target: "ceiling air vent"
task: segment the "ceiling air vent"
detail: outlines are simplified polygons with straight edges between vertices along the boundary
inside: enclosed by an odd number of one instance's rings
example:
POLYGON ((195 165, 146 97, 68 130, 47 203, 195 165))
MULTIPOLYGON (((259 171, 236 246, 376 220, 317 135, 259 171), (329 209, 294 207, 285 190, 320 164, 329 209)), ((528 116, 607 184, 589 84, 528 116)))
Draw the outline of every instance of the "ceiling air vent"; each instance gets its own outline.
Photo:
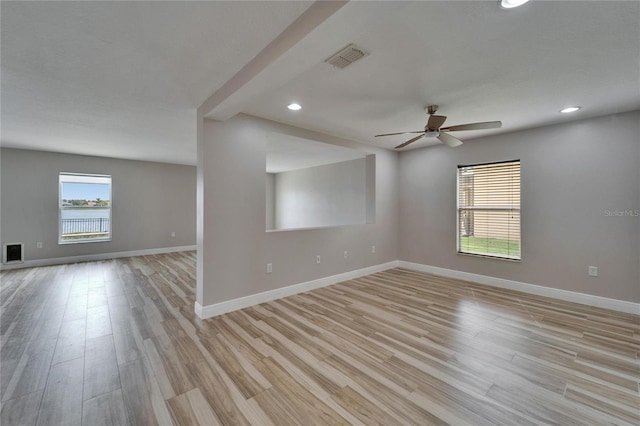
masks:
POLYGON ((369 52, 361 48, 354 44, 351 44, 346 47, 329 58, 325 60, 325 62, 338 68, 344 68, 356 61, 364 57, 369 55, 369 52))

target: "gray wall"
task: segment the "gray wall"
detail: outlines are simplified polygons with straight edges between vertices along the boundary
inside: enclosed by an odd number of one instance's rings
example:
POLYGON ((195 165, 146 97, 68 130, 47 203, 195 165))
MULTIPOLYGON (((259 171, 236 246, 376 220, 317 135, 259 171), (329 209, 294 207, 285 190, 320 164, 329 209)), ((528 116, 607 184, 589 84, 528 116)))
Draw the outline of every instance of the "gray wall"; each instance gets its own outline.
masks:
POLYGON ((403 152, 399 158, 400 203, 400 259, 407 261, 634 302, 640 302, 640 216, 608 216, 606 211, 640 210, 640 112, 636 112, 615 115, 467 141, 463 146, 453 149, 441 146, 403 152), (456 254, 456 165, 500 161, 520 158, 522 165, 522 262, 515 262, 487 259, 456 254), (587 270, 588 265, 599 266, 599 277, 588 277, 587 270))
POLYGON ((33 260, 191 245, 196 244, 196 167, 190 166, 115 159, 2 148, 1 153, 1 242, 24 242, 25 260, 33 260), (58 176, 60 172, 107 174, 112 175, 113 228, 112 241, 80 244, 58 245, 58 176), (43 241, 43 248, 37 249, 35 244, 43 241), (171 231, 177 234, 171 238, 171 231))
POLYGON ((276 174, 272 173, 267 173, 266 178, 266 229, 271 230, 275 229, 275 178, 276 174))
POLYGON ((366 159, 360 159, 284 172, 275 175, 275 229, 299 228, 361 224, 366 223, 366 159))
POLYGON ((198 239, 202 239, 201 261, 202 273, 199 277, 202 293, 198 292, 198 302, 204 306, 395 260, 397 259, 397 154, 318 133, 244 115, 240 115, 224 122, 204 121, 203 136, 199 148, 198 170, 200 182, 199 199, 204 209, 198 239), (376 223, 317 229, 270 232, 265 232, 265 171, 266 141, 268 132, 275 132, 357 149, 376 154, 376 223), (266 263, 273 263, 273 273, 266 274, 266 263), (316 264, 316 255, 322 256, 322 264, 316 264), (349 257, 345 260, 342 253, 349 250, 349 257), (376 253, 371 253, 371 245, 376 245, 376 253))

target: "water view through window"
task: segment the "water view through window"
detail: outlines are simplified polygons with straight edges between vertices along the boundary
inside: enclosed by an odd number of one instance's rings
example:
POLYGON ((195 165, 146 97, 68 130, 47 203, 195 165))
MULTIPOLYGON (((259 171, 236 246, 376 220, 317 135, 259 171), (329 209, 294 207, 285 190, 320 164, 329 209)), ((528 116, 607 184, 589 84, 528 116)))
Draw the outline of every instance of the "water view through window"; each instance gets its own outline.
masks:
POLYGON ((111 176, 65 173, 61 173, 59 179, 60 187, 59 206, 59 243, 63 244, 87 242, 110 241, 111 237, 111 176))

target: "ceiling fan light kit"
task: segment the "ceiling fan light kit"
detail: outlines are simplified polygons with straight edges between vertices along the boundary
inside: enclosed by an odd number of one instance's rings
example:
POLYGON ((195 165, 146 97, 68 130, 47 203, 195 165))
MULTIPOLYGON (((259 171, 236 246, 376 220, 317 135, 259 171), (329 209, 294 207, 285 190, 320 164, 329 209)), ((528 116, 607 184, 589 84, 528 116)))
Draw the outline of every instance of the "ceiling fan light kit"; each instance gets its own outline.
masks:
POLYGON ((523 5, 529 1, 530 0, 500 0, 499 3, 500 8, 505 9, 511 9, 516 8, 523 5))
POLYGON ((438 105, 430 105, 425 108, 425 112, 430 116, 423 131, 416 131, 393 133, 375 135, 375 137, 379 137, 406 134, 420 134, 395 147, 395 149, 400 149, 424 137, 429 138, 436 137, 443 143, 450 147, 454 147, 464 144, 461 140, 445 132, 457 131, 490 129, 495 128, 500 128, 502 124, 500 121, 482 122, 451 126, 445 128, 441 127, 447 118, 446 116, 435 115, 438 109, 438 105))

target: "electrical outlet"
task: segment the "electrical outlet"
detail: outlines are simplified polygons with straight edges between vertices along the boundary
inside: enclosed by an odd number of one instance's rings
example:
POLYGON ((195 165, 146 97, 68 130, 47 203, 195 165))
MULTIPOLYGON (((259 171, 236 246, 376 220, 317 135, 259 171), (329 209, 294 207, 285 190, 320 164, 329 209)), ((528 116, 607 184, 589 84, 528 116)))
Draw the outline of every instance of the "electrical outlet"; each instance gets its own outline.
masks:
POLYGON ((348 251, 344 251, 344 257, 345 259, 348 258, 348 251))
POLYGON ((272 273, 272 263, 267 263, 266 267, 267 271, 267 273, 272 273))
POLYGON ((316 260, 317 264, 320 264, 321 262, 321 256, 319 255, 318 254, 316 260))
POLYGON ((597 277, 598 275, 598 267, 594 266, 589 266, 588 269, 588 275, 593 277, 597 277))
POLYGON ((43 247, 43 243, 41 242, 37 242, 36 245, 37 248, 40 249, 43 247))
POLYGON ((371 253, 375 253, 376 251, 376 247, 377 246, 373 245, 371 247, 371 253))
POLYGON ((171 237, 175 237, 176 235, 176 233, 175 232, 171 232, 171 237))

